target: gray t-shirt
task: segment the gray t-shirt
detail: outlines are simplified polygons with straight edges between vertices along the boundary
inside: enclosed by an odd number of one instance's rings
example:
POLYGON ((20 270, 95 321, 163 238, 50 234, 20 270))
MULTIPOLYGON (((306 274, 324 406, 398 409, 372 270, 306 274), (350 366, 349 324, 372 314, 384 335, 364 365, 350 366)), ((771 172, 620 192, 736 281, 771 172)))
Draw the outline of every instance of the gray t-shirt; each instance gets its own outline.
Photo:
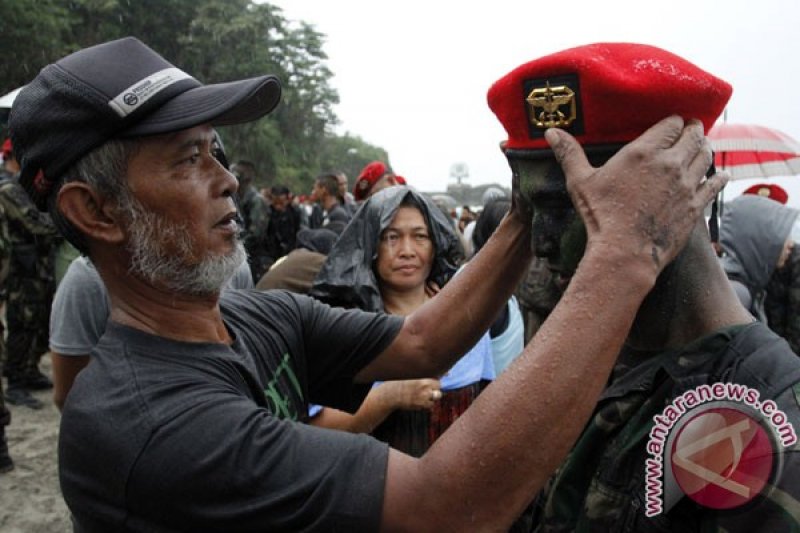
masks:
MULTIPOLYGON (((100 276, 86 256, 80 256, 72 261, 56 292, 52 304, 50 320, 50 337, 49 342, 51 351, 60 355, 73 356, 86 356, 96 344, 105 330, 110 308, 107 292, 100 276)), ((231 289, 253 289, 253 282, 247 262, 243 263, 227 286, 231 289)))
POLYGON ((352 377, 390 344, 402 327, 402 317, 331 308, 308 297, 281 291, 228 291, 220 300, 224 321, 235 342, 231 345, 181 342, 158 337, 112 322, 91 354, 93 361, 78 377, 64 408, 59 443, 61 489, 79 532, 132 531, 368 531, 379 528, 389 447, 368 436, 317 428, 302 423, 309 401, 351 410, 363 399, 368 387, 353 387, 352 377))

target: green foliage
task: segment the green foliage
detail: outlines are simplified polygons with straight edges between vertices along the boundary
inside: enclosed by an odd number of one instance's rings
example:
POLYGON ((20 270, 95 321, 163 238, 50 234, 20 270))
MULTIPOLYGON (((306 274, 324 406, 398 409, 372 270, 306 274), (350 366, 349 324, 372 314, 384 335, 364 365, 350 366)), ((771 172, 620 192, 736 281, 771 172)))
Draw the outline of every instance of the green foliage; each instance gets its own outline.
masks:
POLYGON ((71 25, 76 22, 65 3, 55 0, 0 0, 0 33, 3 45, 3 59, 0 63, 0 96, 26 83, 35 76, 42 67, 71 51, 69 36, 71 25))
POLYGON ((332 74, 325 63, 324 36, 308 24, 289 22, 277 6, 244 0, 0 0, 0 32, 4 37, 4 55, 15 60, 0 62, 0 86, 3 94, 27 82, 45 65, 72 51, 101 42, 130 35, 138 37, 171 62, 206 83, 222 82, 270 73, 278 77, 283 85, 282 101, 274 112, 259 121, 220 129, 230 160, 245 158, 255 162, 259 169, 256 186, 283 183, 299 193, 308 192, 315 177, 322 172, 344 170, 351 178, 368 162, 374 159, 388 160, 386 152, 356 137, 335 135, 332 131, 338 120, 333 108, 340 100, 330 82, 332 74))

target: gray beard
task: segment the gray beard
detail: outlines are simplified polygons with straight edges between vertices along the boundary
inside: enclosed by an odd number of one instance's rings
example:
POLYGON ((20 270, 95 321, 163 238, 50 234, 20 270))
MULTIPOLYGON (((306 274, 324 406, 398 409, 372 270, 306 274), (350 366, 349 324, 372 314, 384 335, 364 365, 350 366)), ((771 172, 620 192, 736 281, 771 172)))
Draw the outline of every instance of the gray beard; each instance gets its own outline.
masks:
POLYGON ((240 238, 236 236, 236 246, 231 254, 216 256, 208 256, 198 263, 191 263, 192 240, 187 225, 174 223, 147 210, 132 197, 125 207, 129 225, 130 237, 128 249, 132 256, 129 273, 153 285, 159 285, 177 293, 198 296, 206 296, 218 294, 234 275, 247 256, 240 238), (167 252, 167 243, 178 250, 174 252, 167 252))

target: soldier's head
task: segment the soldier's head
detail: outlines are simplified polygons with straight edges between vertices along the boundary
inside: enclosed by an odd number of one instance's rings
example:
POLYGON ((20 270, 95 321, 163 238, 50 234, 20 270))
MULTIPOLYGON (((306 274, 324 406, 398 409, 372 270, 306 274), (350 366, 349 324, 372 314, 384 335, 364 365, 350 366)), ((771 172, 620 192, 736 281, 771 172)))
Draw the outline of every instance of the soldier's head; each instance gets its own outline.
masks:
POLYGON ((353 192, 354 196, 357 201, 362 201, 374 194, 385 188, 397 185, 404 185, 406 180, 398 180, 397 177, 387 165, 379 161, 373 161, 363 168, 355 182, 353 192))
POLYGON ((291 194, 288 188, 282 185, 276 185, 271 187, 270 192, 270 205, 277 211, 284 212, 291 202, 291 194))
POLYGON ((533 207, 533 245, 536 255, 548 259, 551 269, 568 278, 575 270, 583 254, 586 241, 585 229, 572 204, 562 170, 543 135, 551 127, 560 128, 572 134, 582 145, 591 164, 599 167, 627 143, 633 140, 660 120, 672 115, 702 120, 706 133, 723 109, 732 91, 730 85, 676 55, 652 46, 626 43, 598 43, 566 50, 531 61, 516 68, 493 84, 488 93, 488 102, 509 136, 501 145, 521 194, 533 207))
POLYGON ((348 179, 347 175, 343 172, 337 172, 336 176, 339 188, 339 196, 344 199, 348 191, 348 179))
POLYGON ((220 146, 213 126, 251 121, 270 112, 280 100, 280 83, 271 75, 222 84, 205 85, 177 68, 135 38, 125 38, 83 49, 45 67, 18 95, 11 110, 10 131, 22 168, 20 182, 40 210, 48 209, 65 237, 83 252, 94 255, 96 251, 130 264, 130 271, 139 277, 177 291, 209 292, 216 279, 237 268, 244 255, 239 241, 234 200, 237 182, 218 159, 220 146))

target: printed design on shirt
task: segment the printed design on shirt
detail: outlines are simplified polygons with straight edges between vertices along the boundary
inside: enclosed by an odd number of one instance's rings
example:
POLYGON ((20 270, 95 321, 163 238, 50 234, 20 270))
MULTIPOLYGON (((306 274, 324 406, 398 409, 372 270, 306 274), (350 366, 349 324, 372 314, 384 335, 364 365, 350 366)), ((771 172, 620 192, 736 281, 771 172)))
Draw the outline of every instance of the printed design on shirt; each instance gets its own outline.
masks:
POLYGON ((299 420, 301 413, 297 410, 297 405, 302 403, 303 394, 302 389, 292 366, 289 353, 288 352, 283 355, 281 362, 274 371, 273 377, 269 382, 264 390, 265 397, 270 411, 278 417, 295 421, 299 420), (287 387, 291 389, 301 401, 293 400, 290 394, 287 390, 287 387))
POLYGON ((646 516, 653 517, 668 511, 685 496, 705 507, 713 509, 732 509, 747 504, 763 494, 766 488, 773 486, 781 470, 783 450, 793 446, 797 441, 795 430, 785 414, 772 399, 761 401, 759 390, 733 383, 716 383, 699 386, 677 397, 659 414, 654 416, 646 449, 649 456, 645 462, 646 483, 645 488, 646 516))

